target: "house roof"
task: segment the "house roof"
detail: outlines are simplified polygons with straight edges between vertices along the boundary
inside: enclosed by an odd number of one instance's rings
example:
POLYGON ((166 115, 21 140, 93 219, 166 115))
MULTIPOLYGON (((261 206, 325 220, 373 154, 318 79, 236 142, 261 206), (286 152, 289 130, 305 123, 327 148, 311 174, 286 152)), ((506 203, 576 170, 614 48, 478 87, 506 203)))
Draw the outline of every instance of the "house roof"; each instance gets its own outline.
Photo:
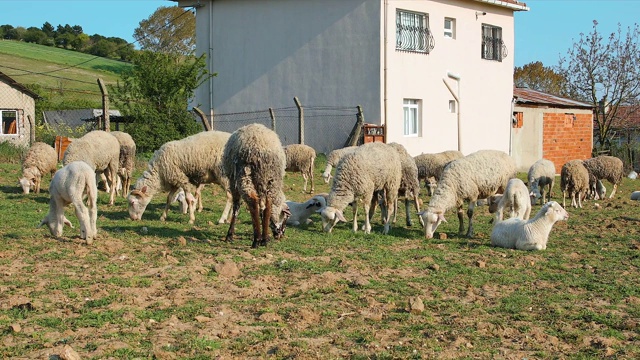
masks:
POLYGON ((40 97, 39 95, 25 87, 25 86, 19 83, 15 80, 7 75, 1 72, 0 73, 0 80, 6 83, 12 87, 26 94, 35 99, 39 99, 40 97))
POLYGON ((592 109, 593 105, 586 103, 562 97, 526 88, 515 87, 513 95, 517 105, 541 105, 565 108, 573 108, 592 109))
MULTIPOLYGON (((69 129, 74 129, 83 125, 87 125, 91 128, 95 127, 96 121, 102 114, 102 109, 78 109, 76 110, 63 110, 43 111, 45 122, 59 133, 63 133, 69 129)), ((110 117, 120 117, 121 115, 118 110, 109 110, 110 117)))
POLYGON ((526 4, 526 3, 515 0, 475 0, 475 1, 494 5, 504 7, 506 7, 515 11, 528 11, 529 9, 526 4))

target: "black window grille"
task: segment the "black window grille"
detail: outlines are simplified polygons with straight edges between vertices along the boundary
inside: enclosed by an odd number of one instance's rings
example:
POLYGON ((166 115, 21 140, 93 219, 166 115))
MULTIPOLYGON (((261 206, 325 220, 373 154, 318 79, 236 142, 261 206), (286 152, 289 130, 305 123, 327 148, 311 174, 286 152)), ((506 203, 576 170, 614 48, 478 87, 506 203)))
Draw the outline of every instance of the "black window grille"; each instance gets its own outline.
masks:
POLYGON ((507 57, 507 49, 502 39, 502 29, 499 27, 483 24, 482 27, 482 42, 481 55, 483 59, 491 60, 500 61, 507 57))
POLYGON ((408 52, 428 54, 434 47, 434 38, 429 28, 428 17, 426 14, 398 10, 396 14, 396 50, 408 52))

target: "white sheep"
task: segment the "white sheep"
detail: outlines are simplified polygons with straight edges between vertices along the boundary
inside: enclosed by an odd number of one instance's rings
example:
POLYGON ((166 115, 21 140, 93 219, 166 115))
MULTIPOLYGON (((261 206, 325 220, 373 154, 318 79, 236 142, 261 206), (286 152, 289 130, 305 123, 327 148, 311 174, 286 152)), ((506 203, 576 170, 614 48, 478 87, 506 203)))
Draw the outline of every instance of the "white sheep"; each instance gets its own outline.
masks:
POLYGON ((442 175, 445 165, 452 161, 463 157, 463 155, 460 151, 454 150, 450 150, 437 153, 420 154, 414 157, 415 162, 418 170, 418 177, 419 181, 424 180, 429 195, 432 196, 435 188, 442 175), (432 177, 434 181, 429 181, 432 177))
POLYGON ((529 220, 525 220, 514 218, 495 223, 491 235, 491 246, 522 250, 546 250, 549 234, 554 224, 558 221, 567 220, 569 215, 564 208, 554 201, 550 201, 541 207, 535 217, 529 220))
POLYGON ((331 174, 333 167, 337 166, 338 163, 343 156, 356 150, 358 146, 350 146, 331 151, 327 156, 327 161, 325 169, 322 176, 325 183, 329 183, 330 179, 333 178, 331 174))
POLYGON ((516 165, 514 159, 504 152, 495 150, 480 150, 465 157, 452 161, 445 167, 435 192, 425 210, 420 213, 424 220, 425 237, 429 239, 433 237, 435 231, 441 222, 446 222, 444 215, 447 210, 456 207, 459 221, 459 233, 464 234, 463 206, 465 201, 469 202, 467 213, 469 220, 469 225, 466 236, 473 237, 473 226, 472 219, 477 200, 485 198, 504 190, 508 181, 516 176, 516 165))
POLYGON ((148 167, 138 179, 133 189, 128 196, 128 209, 131 220, 140 220, 147 206, 155 194, 160 191, 168 191, 166 205, 160 218, 161 222, 166 219, 167 213, 176 193, 181 189, 185 190, 188 202, 189 216, 189 223, 193 224, 195 220, 196 199, 192 194, 200 184, 215 183, 221 186, 227 193, 227 203, 218 222, 225 223, 231 206, 228 178, 224 174, 222 168, 222 158, 224 147, 231 134, 219 131, 206 131, 178 140, 167 142, 160 147, 149 162, 148 167))
POLYGON ((304 202, 285 201, 292 215, 287 220, 287 225, 298 226, 304 224, 310 224, 312 221, 310 216, 322 210, 326 207, 328 194, 325 193, 316 195, 304 202))
POLYGON ((118 176, 121 183, 122 196, 126 197, 130 189, 131 177, 133 173, 135 165, 136 145, 130 134, 120 131, 112 131, 111 134, 118 139, 120 144, 119 165, 118 176))
POLYGON ((51 146, 42 142, 35 142, 28 150, 22 163, 22 178, 18 179, 25 195, 33 188, 35 193, 39 193, 41 188, 41 182, 43 174, 50 173, 52 178, 53 177, 57 169, 58 160, 56 150, 51 146))
POLYGON ((82 161, 74 161, 69 163, 56 172, 50 184, 50 195, 49 212, 41 222, 39 226, 46 224, 53 236, 58 237, 62 236, 63 229, 63 225, 67 225, 73 227, 71 223, 64 215, 64 208, 69 204, 73 204, 75 212, 80 224, 80 234, 81 238, 86 240, 87 244, 91 244, 94 238, 97 234, 97 189, 94 170, 86 163, 82 161), (83 200, 86 195, 88 208, 84 204, 83 200))
POLYGON ((489 211, 491 213, 495 213, 495 217, 496 221, 502 221, 504 212, 506 209, 508 212, 509 218, 517 218, 525 220, 529 219, 532 207, 530 193, 523 181, 517 178, 514 178, 509 180, 503 194, 491 196, 489 211))
POLYGON ((239 213, 241 198, 245 201, 251 215, 253 230, 253 238, 252 247, 265 246, 270 241, 269 226, 273 232, 274 238, 278 239, 282 237, 286 228, 286 220, 291 214, 285 201, 285 196, 283 190, 286 161, 286 157, 278 135, 263 125, 255 123, 241 127, 234 132, 229 139, 224 149, 223 158, 223 169, 229 180, 232 197, 233 209, 229 228, 226 237, 226 241, 232 241, 235 234, 235 224, 239 213))
POLYGON ((358 202, 362 200, 365 210, 365 222, 364 231, 368 234, 371 230, 369 215, 372 200, 375 192, 380 191, 384 198, 381 205, 384 227, 383 233, 388 234, 390 227, 391 214, 388 210, 396 201, 402 177, 402 169, 398 152, 388 145, 383 143, 368 143, 360 146, 354 151, 342 157, 337 166, 334 181, 327 200, 327 206, 321 213, 323 225, 323 231, 330 232, 338 221, 346 221, 342 211, 351 203, 353 211, 353 231, 357 232, 357 214, 358 202))
POLYGON ((535 162, 529 169, 527 178, 531 195, 532 204, 537 204, 539 198, 541 199, 543 204, 547 202, 547 193, 550 201, 552 195, 552 191, 555 180, 555 165, 552 161, 543 158, 535 162), (548 187, 548 191, 544 191, 546 187, 548 187))
POLYGON ((109 205, 113 205, 115 200, 117 176, 119 166, 120 148, 120 143, 116 138, 108 132, 100 130, 94 130, 77 139, 73 140, 66 149, 63 160, 63 166, 75 161, 84 161, 97 173, 104 172, 110 189, 110 196, 109 205))
POLYGON ((571 206, 578 208, 582 208, 582 200, 587 194, 589 190, 589 172, 583 164, 582 160, 576 159, 578 160, 571 160, 564 164, 561 170, 561 189, 563 193, 563 207, 566 206, 565 200, 568 195, 571 199, 571 206))
POLYGON ((314 193, 314 166, 316 155, 315 150, 310 146, 302 144, 292 144, 284 147, 284 150, 286 158, 286 166, 285 171, 294 172, 299 172, 302 174, 304 181, 303 191, 307 192, 307 181, 310 180, 311 190, 310 188, 310 193, 314 193))
POLYGON ((598 180, 605 179, 614 185, 609 198, 613 198, 616 192, 618 186, 621 182, 624 175, 624 164, 619 158, 612 156, 603 155, 583 161, 584 165, 591 173, 593 173, 598 180))

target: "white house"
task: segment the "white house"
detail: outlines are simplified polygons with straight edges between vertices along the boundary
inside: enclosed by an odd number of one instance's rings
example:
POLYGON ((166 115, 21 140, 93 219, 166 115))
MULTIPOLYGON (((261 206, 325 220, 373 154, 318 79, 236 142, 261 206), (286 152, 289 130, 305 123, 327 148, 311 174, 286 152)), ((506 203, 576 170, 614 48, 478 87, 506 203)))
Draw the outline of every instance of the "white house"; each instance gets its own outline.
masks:
POLYGON ((218 74, 197 90, 194 103, 209 114, 262 110, 270 107, 291 106, 293 96, 298 97, 303 104, 330 106, 361 105, 367 122, 386 126, 386 141, 401 143, 413 155, 459 148, 466 154, 477 150, 490 148, 508 152, 512 115, 514 52, 514 11, 529 11, 525 3, 512 0, 216 0, 178 0, 179 6, 196 8, 197 55, 206 54, 210 71, 218 74))

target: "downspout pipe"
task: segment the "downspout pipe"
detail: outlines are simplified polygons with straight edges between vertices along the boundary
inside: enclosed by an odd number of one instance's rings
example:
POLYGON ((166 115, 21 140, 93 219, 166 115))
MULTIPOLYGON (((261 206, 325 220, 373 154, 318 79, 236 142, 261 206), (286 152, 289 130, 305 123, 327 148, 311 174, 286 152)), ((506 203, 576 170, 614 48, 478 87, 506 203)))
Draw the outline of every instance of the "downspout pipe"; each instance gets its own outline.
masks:
POLYGON ((383 48, 383 104, 384 124, 387 133, 388 131, 388 113, 387 104, 388 100, 387 97, 388 92, 387 71, 388 73, 387 67, 388 59, 387 61, 388 45, 388 0, 384 0, 384 20, 383 48))
POLYGON ((460 93, 461 83, 461 79, 460 75, 447 71, 447 76, 455 81, 457 81, 457 93, 453 91, 451 87, 443 77, 443 81, 448 89, 455 100, 457 105, 457 123, 458 151, 462 152, 462 139, 461 116, 460 93))

